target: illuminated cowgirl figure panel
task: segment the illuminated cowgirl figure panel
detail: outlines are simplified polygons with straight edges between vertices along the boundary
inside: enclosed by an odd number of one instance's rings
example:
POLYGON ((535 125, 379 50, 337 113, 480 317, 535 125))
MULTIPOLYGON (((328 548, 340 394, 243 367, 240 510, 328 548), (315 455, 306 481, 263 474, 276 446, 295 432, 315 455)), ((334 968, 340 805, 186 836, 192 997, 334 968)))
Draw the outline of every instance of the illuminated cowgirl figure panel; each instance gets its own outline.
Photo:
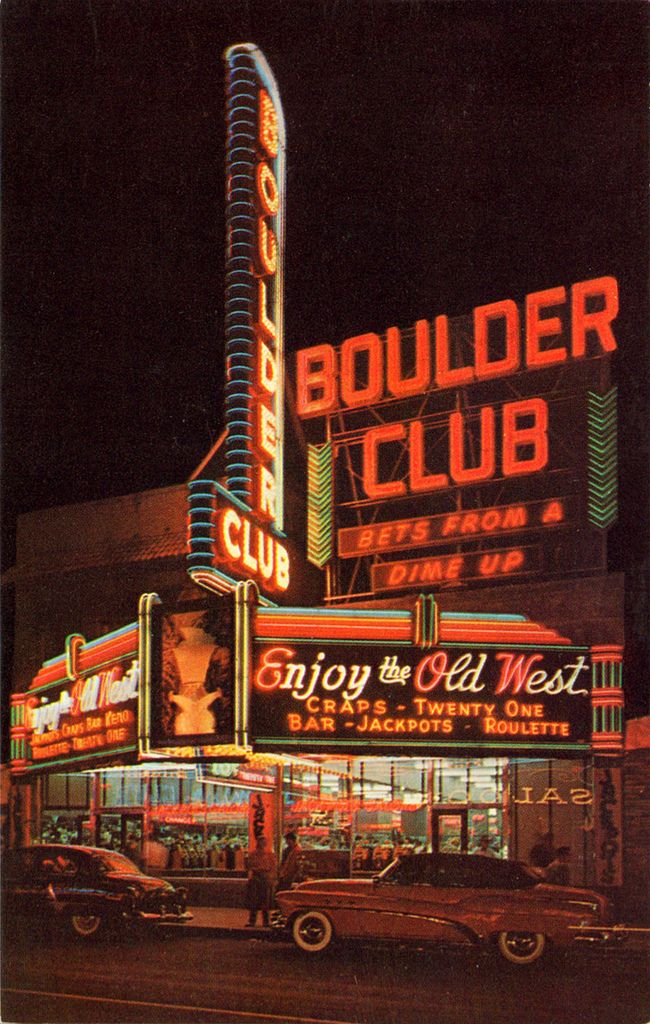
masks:
POLYGON ((283 286, 285 159, 285 126, 277 85, 263 53, 252 44, 238 44, 226 50, 227 92, 226 212, 227 216, 225 357, 226 361, 226 488, 213 480, 199 479, 190 483, 189 572, 195 581, 215 591, 229 591, 239 579, 254 579, 264 593, 277 594, 289 588, 289 554, 283 541, 284 509, 283 452, 284 439, 283 286))

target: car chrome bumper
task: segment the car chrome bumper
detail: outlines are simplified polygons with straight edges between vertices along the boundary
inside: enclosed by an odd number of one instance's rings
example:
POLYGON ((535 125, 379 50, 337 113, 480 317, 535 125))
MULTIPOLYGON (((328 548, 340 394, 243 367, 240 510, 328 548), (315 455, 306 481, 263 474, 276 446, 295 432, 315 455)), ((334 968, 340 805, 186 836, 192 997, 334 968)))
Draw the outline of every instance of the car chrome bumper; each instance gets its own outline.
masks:
POLYGON ((287 925, 287 920, 279 909, 271 909, 269 916, 269 927, 278 931, 286 929, 287 925))
POLYGON ((188 911, 178 913, 171 911, 162 913, 156 912, 147 912, 141 911, 136 914, 138 920, 156 923, 184 923, 193 920, 193 915, 188 911))
POLYGON ((634 928, 619 924, 607 926, 582 924, 568 927, 573 934, 574 941, 602 945, 615 945, 623 943, 635 932, 648 932, 648 929, 634 928))

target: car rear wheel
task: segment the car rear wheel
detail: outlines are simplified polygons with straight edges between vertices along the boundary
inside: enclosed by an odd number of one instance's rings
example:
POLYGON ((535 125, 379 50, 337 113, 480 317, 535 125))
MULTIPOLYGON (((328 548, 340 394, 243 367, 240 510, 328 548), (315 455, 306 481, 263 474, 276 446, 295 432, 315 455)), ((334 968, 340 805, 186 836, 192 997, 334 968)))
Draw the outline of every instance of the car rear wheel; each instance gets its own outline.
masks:
POLYGON ((333 937, 333 930, 331 922, 324 913, 317 911, 307 911, 298 914, 293 921, 292 928, 292 936, 297 946, 305 952, 316 953, 323 951, 331 944, 333 937))
POLYGON ((501 931, 498 936, 497 943, 500 954, 509 962, 518 965, 527 965, 535 962, 543 955, 546 945, 546 939, 543 933, 537 933, 513 931, 501 931))
POLYGON ((104 921, 100 915, 87 911, 81 911, 70 916, 70 923, 73 934, 79 938, 84 939, 89 939, 97 935, 103 929, 104 921))

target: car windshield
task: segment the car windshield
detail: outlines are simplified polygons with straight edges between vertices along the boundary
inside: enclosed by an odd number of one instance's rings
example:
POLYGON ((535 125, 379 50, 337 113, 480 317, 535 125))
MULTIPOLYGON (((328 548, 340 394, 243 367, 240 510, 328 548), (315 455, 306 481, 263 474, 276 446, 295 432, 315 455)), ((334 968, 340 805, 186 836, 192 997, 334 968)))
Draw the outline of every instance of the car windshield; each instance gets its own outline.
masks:
POLYGON ((125 856, 116 852, 110 851, 103 851, 97 855, 104 871, 126 874, 141 873, 139 868, 130 860, 125 856))

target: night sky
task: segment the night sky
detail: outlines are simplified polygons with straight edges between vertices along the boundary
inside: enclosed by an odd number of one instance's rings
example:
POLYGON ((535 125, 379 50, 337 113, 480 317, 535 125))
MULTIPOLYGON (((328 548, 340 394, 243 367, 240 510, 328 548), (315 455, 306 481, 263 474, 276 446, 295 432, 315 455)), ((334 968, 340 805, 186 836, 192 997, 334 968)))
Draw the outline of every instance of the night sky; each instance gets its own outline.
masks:
POLYGON ((289 350, 446 314, 463 315, 479 304, 602 275, 618 277, 621 303, 613 373, 621 391, 622 512, 611 539, 612 568, 639 567, 646 556, 638 506, 647 506, 648 409, 647 50, 647 6, 634 3, 460 3, 323 0, 319 3, 179 0, 5 0, 2 7, 4 34, 3 392, 5 565, 11 558, 11 527, 17 512, 182 482, 201 460, 221 431, 224 262, 224 75, 221 53, 231 43, 249 41, 262 48, 278 80, 287 126, 286 336, 289 350))

